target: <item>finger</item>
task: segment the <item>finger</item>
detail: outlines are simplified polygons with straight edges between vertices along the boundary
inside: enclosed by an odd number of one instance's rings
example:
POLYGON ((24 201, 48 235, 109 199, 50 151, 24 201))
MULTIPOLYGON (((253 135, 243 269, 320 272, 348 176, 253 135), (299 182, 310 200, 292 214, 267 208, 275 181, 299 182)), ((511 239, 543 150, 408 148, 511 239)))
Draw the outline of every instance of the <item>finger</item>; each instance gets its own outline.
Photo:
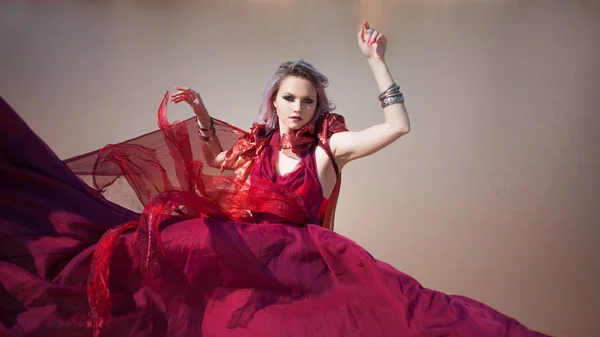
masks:
POLYGON ((384 38, 384 35, 381 33, 377 34, 373 39, 373 43, 382 42, 383 42, 384 38))
POLYGON ((369 37, 369 45, 372 45, 374 43, 375 39, 375 38, 379 33, 379 32, 375 30, 373 31, 372 32, 369 37))
POLYGON ((365 33, 367 32, 367 28, 365 26, 366 21, 363 21, 363 23, 361 23, 358 31, 358 42, 365 42, 366 40, 366 38, 365 33))
POLYGON ((184 87, 176 86, 174 87, 178 90, 185 91, 191 91, 191 89, 187 87, 184 87))
POLYGON ((192 91, 181 91, 179 92, 174 94, 170 97, 182 97, 186 98, 186 97, 190 99, 194 99, 196 95, 196 93, 192 91))
POLYGON ((185 98, 183 97, 180 97, 176 98, 172 98, 171 101, 175 103, 179 103, 185 101, 185 98))
POLYGON ((367 35, 365 39, 365 43, 368 45, 371 45, 372 44, 371 41, 373 35, 372 34, 368 34, 370 35, 367 35))
POLYGON ((190 93, 184 92, 179 92, 177 93, 176 93, 172 95, 171 94, 171 98, 181 98, 191 96, 190 93))
POLYGON ((364 38, 365 42, 367 42, 368 43, 373 32, 372 30, 366 29, 365 32, 364 38))
POLYGON ((176 93, 172 95, 171 94, 171 98, 176 98, 185 96, 187 94, 184 92, 179 92, 177 93, 176 93))
POLYGON ((188 91, 184 91, 180 90, 180 91, 175 92, 177 93, 172 94, 173 96, 175 95, 190 94, 190 92, 188 91))
POLYGON ((365 41, 364 38, 365 31, 364 24, 363 22, 359 27, 358 33, 357 35, 359 43, 365 41))
POLYGON ((367 20, 364 20, 361 26, 362 28, 362 34, 361 38, 363 43, 368 43, 370 33, 369 32, 370 25, 369 24, 367 20))

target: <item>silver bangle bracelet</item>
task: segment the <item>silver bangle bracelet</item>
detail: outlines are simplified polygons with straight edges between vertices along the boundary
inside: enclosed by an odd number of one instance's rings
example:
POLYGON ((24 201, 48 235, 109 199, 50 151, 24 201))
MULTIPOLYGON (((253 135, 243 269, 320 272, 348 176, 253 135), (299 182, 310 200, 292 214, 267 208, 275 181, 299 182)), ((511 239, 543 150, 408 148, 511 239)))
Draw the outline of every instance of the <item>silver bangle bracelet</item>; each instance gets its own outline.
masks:
POLYGON ((210 125, 207 129, 202 127, 198 118, 196 118, 196 123, 198 127, 198 134, 200 138, 204 141, 207 141, 211 139, 211 137, 202 135, 202 131, 206 132, 211 131, 212 131, 212 136, 216 136, 216 130, 214 126, 214 121, 211 116, 210 121, 210 125))
POLYGON ((395 92, 396 93, 400 93, 400 87, 395 83, 390 86, 390 87, 380 94, 378 98, 381 100, 387 95, 395 92))
POLYGON ((390 105, 395 104, 404 103, 404 99, 403 95, 400 91, 400 87, 395 83, 392 85, 378 96, 381 103, 382 109, 390 105))
POLYGON ((381 107, 384 108, 391 105, 396 104, 404 103, 404 98, 402 94, 394 96, 388 97, 387 97, 381 100, 381 107))
POLYGON ((401 96, 403 95, 399 90, 395 90, 388 93, 387 93, 378 99, 381 101, 384 99, 397 96, 401 96))

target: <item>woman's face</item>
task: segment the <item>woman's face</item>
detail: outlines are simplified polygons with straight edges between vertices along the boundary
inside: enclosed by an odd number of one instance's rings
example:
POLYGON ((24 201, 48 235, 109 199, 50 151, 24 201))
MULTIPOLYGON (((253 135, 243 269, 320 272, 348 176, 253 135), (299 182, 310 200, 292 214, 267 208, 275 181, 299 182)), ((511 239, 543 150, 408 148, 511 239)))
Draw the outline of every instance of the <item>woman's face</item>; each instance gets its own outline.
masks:
POLYGON ((310 121, 314 115, 317 103, 317 90, 311 82, 303 78, 292 76, 288 76, 282 80, 280 87, 273 103, 278 117, 280 132, 285 133, 299 129, 310 121))

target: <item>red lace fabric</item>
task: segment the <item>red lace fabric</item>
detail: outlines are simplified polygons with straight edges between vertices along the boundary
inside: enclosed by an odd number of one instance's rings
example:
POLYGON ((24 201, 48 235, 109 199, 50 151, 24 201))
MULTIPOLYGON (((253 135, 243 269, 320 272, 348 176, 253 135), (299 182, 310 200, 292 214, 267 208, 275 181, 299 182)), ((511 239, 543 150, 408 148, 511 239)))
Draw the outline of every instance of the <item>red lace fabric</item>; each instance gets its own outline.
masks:
MULTIPOLYGON (((95 336, 110 315, 110 295, 108 287, 109 273, 113 250, 120 235, 129 230, 136 230, 134 238, 136 247, 139 251, 141 273, 147 284, 151 284, 160 270, 163 253, 159 230, 160 224, 174 215, 189 218, 207 216, 233 221, 254 222, 253 213, 271 213, 294 224, 306 225, 307 215, 301 199, 294 192, 276 184, 261 180, 250 183, 250 175, 252 166, 270 140, 270 136, 262 124, 254 124, 249 133, 220 120, 214 119, 217 135, 224 149, 229 149, 220 169, 208 167, 201 153, 204 143, 198 138, 194 117, 182 122, 169 123, 167 117, 168 91, 163 98, 158 111, 158 122, 159 130, 122 143, 107 146, 100 150, 71 159, 65 162, 77 175, 92 175, 94 187, 102 192, 122 175, 127 180, 144 206, 144 210, 139 220, 127 222, 106 232, 98 244, 93 260, 91 273, 88 283, 88 296, 95 336)), ((315 121, 309 123, 292 135, 284 135, 279 147, 300 153, 320 145, 330 154, 327 141, 333 133, 347 130, 342 115, 327 113, 315 121)), ((339 177, 336 189, 328 202, 323 203, 323 226, 331 229, 340 181, 339 177)))

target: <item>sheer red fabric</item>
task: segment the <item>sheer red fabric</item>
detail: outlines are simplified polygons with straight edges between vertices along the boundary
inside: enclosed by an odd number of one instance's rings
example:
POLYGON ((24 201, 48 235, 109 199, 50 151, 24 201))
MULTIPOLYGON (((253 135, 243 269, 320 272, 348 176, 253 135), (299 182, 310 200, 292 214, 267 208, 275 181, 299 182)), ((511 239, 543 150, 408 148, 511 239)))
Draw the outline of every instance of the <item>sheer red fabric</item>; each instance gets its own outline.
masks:
POLYGON ((77 175, 92 175, 94 187, 102 192, 121 176, 125 177, 144 206, 144 210, 139 221, 130 221, 108 231, 99 242, 92 264, 92 271, 89 279, 88 292, 95 335, 110 316, 110 296, 108 287, 109 271, 116 240, 126 231, 136 229, 134 240, 142 258, 140 265, 142 276, 151 285, 164 257, 161 243, 159 226, 175 213, 192 218, 207 216, 229 221, 257 222, 256 215, 270 214, 269 218, 298 225, 315 224, 332 228, 332 213, 336 203, 322 198, 316 208, 320 214, 312 217, 304 202, 313 196, 305 194, 303 198, 298 194, 298 185, 295 190, 271 179, 260 179, 260 174, 251 175, 254 163, 268 147, 289 149, 300 156, 320 145, 329 153, 328 140, 334 132, 347 131, 342 115, 327 113, 292 134, 285 134, 280 141, 278 132, 267 133, 264 124, 254 124, 249 133, 215 118, 215 126, 219 139, 227 153, 219 172, 204 172, 206 165, 205 159, 193 145, 206 146, 190 128, 196 128, 194 118, 181 122, 169 123, 167 116, 168 92, 164 95, 158 110, 158 131, 119 144, 109 145, 100 150, 64 161, 77 175), (227 170, 233 170, 234 174, 229 176, 222 174, 227 170))
MULTIPOLYGON (((280 139, 278 133, 266 134, 257 125, 248 133, 216 120, 217 131, 224 146, 232 148, 228 158, 242 164, 234 172, 204 165, 192 120, 168 124, 164 99, 159 110, 159 131, 67 161, 68 166, 57 157, 5 101, 0 99, 0 286, 0 336, 134 336, 138 337, 189 336, 261 337, 266 336, 470 336, 520 337, 543 336, 477 300, 424 288, 417 280, 378 260, 354 242, 320 225, 325 224, 336 200, 325 201, 317 176, 315 150, 333 132, 345 129, 342 118, 329 113, 289 138, 280 139), (91 184, 108 191, 120 174, 129 182, 145 206, 141 215, 106 200, 101 193, 86 184, 73 173, 95 176, 91 184), (280 147, 296 151, 301 159, 297 170, 279 176, 273 166, 280 147)), ((377 226, 377 216, 364 226, 377 226)))
MULTIPOLYGON (((168 91, 161 102, 158 112, 158 122, 159 130, 115 145, 108 145, 100 150, 65 160, 66 165, 78 176, 93 176, 93 187, 103 192, 120 177, 124 177, 135 192, 144 207, 152 197, 166 190, 191 191, 204 198, 203 203, 205 209, 195 216, 207 215, 216 216, 217 213, 231 219, 252 221, 249 211, 261 209, 261 204, 247 202, 250 189, 254 198, 261 196, 266 200, 277 200, 290 206, 289 208, 297 207, 298 200, 293 195, 286 192, 277 184, 249 185, 249 176, 252 165, 271 138, 271 134, 267 134, 263 124, 254 124, 249 132, 214 118, 216 131, 223 148, 228 150, 226 159, 220 168, 213 168, 207 165, 201 151, 204 144, 196 134, 195 118, 180 122, 169 123, 167 117, 168 91)), ((341 115, 326 113, 317 120, 309 123, 295 134, 283 136, 280 147, 291 149, 297 153, 303 153, 317 146, 321 146, 331 156, 328 144, 329 137, 334 133, 347 130, 344 119, 341 115)), ((331 229, 333 225, 333 213, 337 200, 337 192, 341 178, 336 166, 338 177, 336 189, 324 209, 325 217, 320 225, 331 229)), ((294 221, 300 221, 300 217, 287 214, 280 214, 294 221)), ((182 207, 176 211, 190 215, 190 208, 182 207)))

